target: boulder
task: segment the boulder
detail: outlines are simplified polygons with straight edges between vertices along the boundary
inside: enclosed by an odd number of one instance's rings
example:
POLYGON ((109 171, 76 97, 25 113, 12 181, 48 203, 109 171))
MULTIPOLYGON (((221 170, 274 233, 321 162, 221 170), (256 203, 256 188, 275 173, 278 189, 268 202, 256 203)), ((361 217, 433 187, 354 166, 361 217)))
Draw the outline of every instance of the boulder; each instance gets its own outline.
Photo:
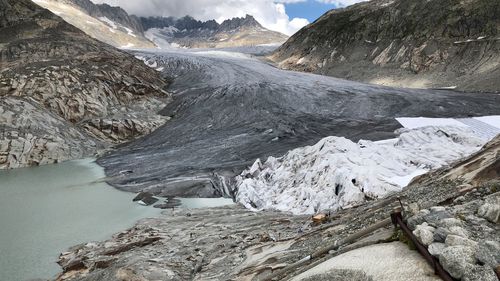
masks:
POLYGON ((136 197, 133 200, 133 202, 136 202, 141 200, 147 197, 153 197, 154 195, 152 193, 148 192, 142 192, 138 193, 136 197))
POLYGON ((428 246, 428 250, 430 254, 436 257, 439 257, 442 252, 446 247, 447 246, 443 243, 433 243, 428 246))
POLYGON ((456 246, 461 245, 470 247, 474 249, 476 249, 478 245, 478 243, 472 240, 456 235, 449 234, 451 235, 448 235, 445 241, 445 244, 448 246, 456 246))
POLYGON ((138 203, 142 205, 148 206, 152 205, 158 201, 159 201, 159 199, 155 197, 151 196, 147 196, 138 201, 138 203))
POLYGON ((468 267, 474 265, 476 261, 474 249, 470 247, 461 245, 447 247, 442 251, 439 257, 439 262, 448 273, 453 277, 459 279, 463 277, 468 267))
POLYGON ((461 220, 454 218, 444 218, 446 219, 442 219, 439 223, 439 225, 446 228, 457 227, 461 227, 463 224, 461 220))
POLYGON ((435 242, 444 243, 446 238, 449 233, 449 232, 446 228, 440 227, 438 227, 434 233, 434 240, 435 242))
POLYGON ((478 215, 481 217, 486 219, 491 222, 496 224, 500 223, 500 193, 496 193, 498 194, 494 194, 486 199, 484 204, 478 208, 478 215))
POLYGON ((417 226, 413 233, 421 243, 427 246, 434 242, 434 234, 435 228, 431 226, 430 227, 427 223, 423 223, 423 224, 417 226))
POLYGON ((496 281, 498 280, 496 275, 494 271, 491 267, 487 266, 485 266, 473 265, 468 268, 464 274, 461 280, 464 281, 496 281))
POLYGON ((465 229, 459 226, 452 226, 448 228, 449 234, 451 234, 465 238, 467 238, 469 234, 468 233, 465 229))
POLYGON ((493 268, 494 268, 500 265, 500 243, 499 243, 495 241, 483 241, 479 243, 478 248, 476 253, 476 257, 480 262, 493 268))
POLYGON ((413 230, 416 229, 417 225, 419 225, 425 222, 425 218, 424 217, 430 213, 430 211, 426 209, 422 209, 424 210, 420 210, 417 214, 413 216, 408 219, 407 224, 409 227, 409 228, 413 230))

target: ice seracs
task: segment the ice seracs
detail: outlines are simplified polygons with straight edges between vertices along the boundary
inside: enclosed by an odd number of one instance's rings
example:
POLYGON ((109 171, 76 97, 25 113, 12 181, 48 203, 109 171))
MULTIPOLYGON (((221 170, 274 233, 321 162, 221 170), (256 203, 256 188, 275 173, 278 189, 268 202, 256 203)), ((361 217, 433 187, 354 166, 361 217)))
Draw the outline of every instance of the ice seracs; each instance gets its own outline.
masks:
POLYGON ((393 192, 399 191, 407 185, 413 177, 448 164, 479 150, 487 141, 476 136, 472 130, 465 126, 429 126, 412 129, 399 129, 398 138, 391 141, 375 142, 362 140, 357 143, 341 137, 326 137, 314 145, 295 149, 280 158, 269 157, 263 164, 259 159, 252 166, 236 178, 237 201, 252 210, 272 209, 291 212, 295 214, 311 214, 319 211, 340 209, 354 206, 369 200, 382 197, 393 192))

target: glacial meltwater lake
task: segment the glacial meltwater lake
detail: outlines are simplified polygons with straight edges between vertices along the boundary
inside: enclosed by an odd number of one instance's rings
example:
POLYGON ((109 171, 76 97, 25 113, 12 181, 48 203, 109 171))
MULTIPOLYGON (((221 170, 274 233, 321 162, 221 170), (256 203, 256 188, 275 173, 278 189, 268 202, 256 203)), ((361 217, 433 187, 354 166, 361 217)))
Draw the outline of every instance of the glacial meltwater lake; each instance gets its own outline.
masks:
MULTIPOLYGON (((134 223, 143 218, 160 216, 161 210, 137 204, 131 201, 135 194, 123 192, 115 189, 101 181, 105 176, 102 168, 93 162, 92 158, 39 167, 0 171, 0 281, 20 281, 38 278, 51 279, 61 270, 56 262, 60 253, 77 244, 110 238, 112 234, 122 231, 134 225, 134 223)), ((183 199, 181 203, 190 208, 210 207, 231 204, 229 199, 183 199)))

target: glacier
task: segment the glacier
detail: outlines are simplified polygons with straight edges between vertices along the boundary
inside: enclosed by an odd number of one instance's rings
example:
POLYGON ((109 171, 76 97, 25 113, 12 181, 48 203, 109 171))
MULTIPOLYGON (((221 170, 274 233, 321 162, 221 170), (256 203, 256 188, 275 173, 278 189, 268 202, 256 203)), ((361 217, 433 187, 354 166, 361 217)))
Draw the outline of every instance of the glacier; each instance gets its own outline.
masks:
POLYGON ((430 170, 442 167, 479 150, 488 141, 479 137, 467 126, 426 126, 413 129, 402 128, 397 131, 398 136, 395 140, 374 142, 366 140, 355 142, 343 137, 326 137, 314 145, 293 149, 280 158, 270 157, 264 163, 259 159, 248 169, 244 171, 236 179, 237 196, 236 200, 251 210, 276 210, 290 212, 294 214, 313 214, 320 211, 332 210, 333 211, 358 205, 366 201, 384 197, 389 194, 400 191, 408 184, 413 177, 425 173, 430 170))

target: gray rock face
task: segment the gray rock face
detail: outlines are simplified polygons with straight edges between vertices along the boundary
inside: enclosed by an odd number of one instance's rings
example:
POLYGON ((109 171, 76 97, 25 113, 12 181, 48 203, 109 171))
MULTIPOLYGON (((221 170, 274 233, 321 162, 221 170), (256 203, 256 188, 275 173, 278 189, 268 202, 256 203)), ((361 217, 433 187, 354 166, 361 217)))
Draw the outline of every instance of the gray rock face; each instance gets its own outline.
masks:
POLYGON ((165 123, 168 119, 157 114, 169 100, 169 94, 162 89, 168 85, 158 73, 131 56, 92 39, 54 15, 27 0, 18 1, 10 0, 0 3, 0 14, 6 15, 0 23, 0 103, 0 168, 13 168, 52 163, 94 155, 110 145, 125 142, 150 132, 165 123))
POLYGON ((495 273, 491 267, 474 265, 476 266, 472 266, 470 270, 466 271, 464 275, 461 280, 464 281, 497 281, 498 279, 495 273))
POLYGON ((496 224, 500 223, 500 194, 494 194, 486 199, 484 204, 479 208, 478 213, 479 216, 484 218, 491 222, 496 224))
POLYGON ((283 68, 312 72, 360 81, 388 85, 408 87, 429 88, 455 86, 461 89, 470 89, 494 92, 500 88, 498 77, 500 76, 500 41, 498 37, 500 33, 500 2, 493 0, 460 1, 456 0, 432 0, 428 1, 412 0, 375 0, 351 6, 347 8, 331 10, 316 21, 298 32, 279 48, 271 58, 283 68))
POLYGON ((63 0, 75 4, 87 12, 91 16, 97 18, 102 17, 106 17, 115 22, 120 24, 133 30, 136 34, 143 35, 143 28, 140 19, 134 16, 131 16, 124 10, 121 7, 111 6, 107 4, 95 4, 89 0, 63 0))
POLYGON ((476 257, 480 262, 489 266, 492 268, 497 268, 500 264, 500 243, 496 241, 484 241, 479 243, 478 249, 476 253, 476 257))
POLYGON ((467 269, 475 264, 475 253, 473 248, 466 246, 460 245, 458 246, 454 246, 446 247, 441 253, 439 257, 439 261, 445 270, 453 277, 458 279, 462 278, 467 269))
MULTIPOLYGON (((408 225, 415 229, 414 234, 423 244, 428 245, 428 251, 439 260, 444 269, 455 278, 463 280, 491 280, 500 263, 500 245, 498 229, 494 223, 477 217, 478 209, 484 208, 485 204, 493 202, 499 194, 497 180, 485 189, 471 189, 463 195, 460 201, 454 200, 446 208, 440 207, 421 210, 408 220, 408 225), (436 227, 433 232, 430 223, 436 227), (433 235, 431 239, 430 235, 431 231, 433 235)), ((491 154, 487 149, 473 157, 479 157, 483 154, 491 154)), ((436 178, 435 174, 430 174, 428 180, 436 178)), ((484 161, 483 164, 489 165, 490 161, 484 161)))
POLYGON ((116 47, 155 48, 154 44, 144 37, 142 26, 138 18, 127 14, 121 7, 112 7, 106 4, 95 4, 89 0, 46 0, 40 1, 34 0, 37 4, 51 11, 61 17, 67 22, 83 31, 90 36, 102 42, 116 47))

